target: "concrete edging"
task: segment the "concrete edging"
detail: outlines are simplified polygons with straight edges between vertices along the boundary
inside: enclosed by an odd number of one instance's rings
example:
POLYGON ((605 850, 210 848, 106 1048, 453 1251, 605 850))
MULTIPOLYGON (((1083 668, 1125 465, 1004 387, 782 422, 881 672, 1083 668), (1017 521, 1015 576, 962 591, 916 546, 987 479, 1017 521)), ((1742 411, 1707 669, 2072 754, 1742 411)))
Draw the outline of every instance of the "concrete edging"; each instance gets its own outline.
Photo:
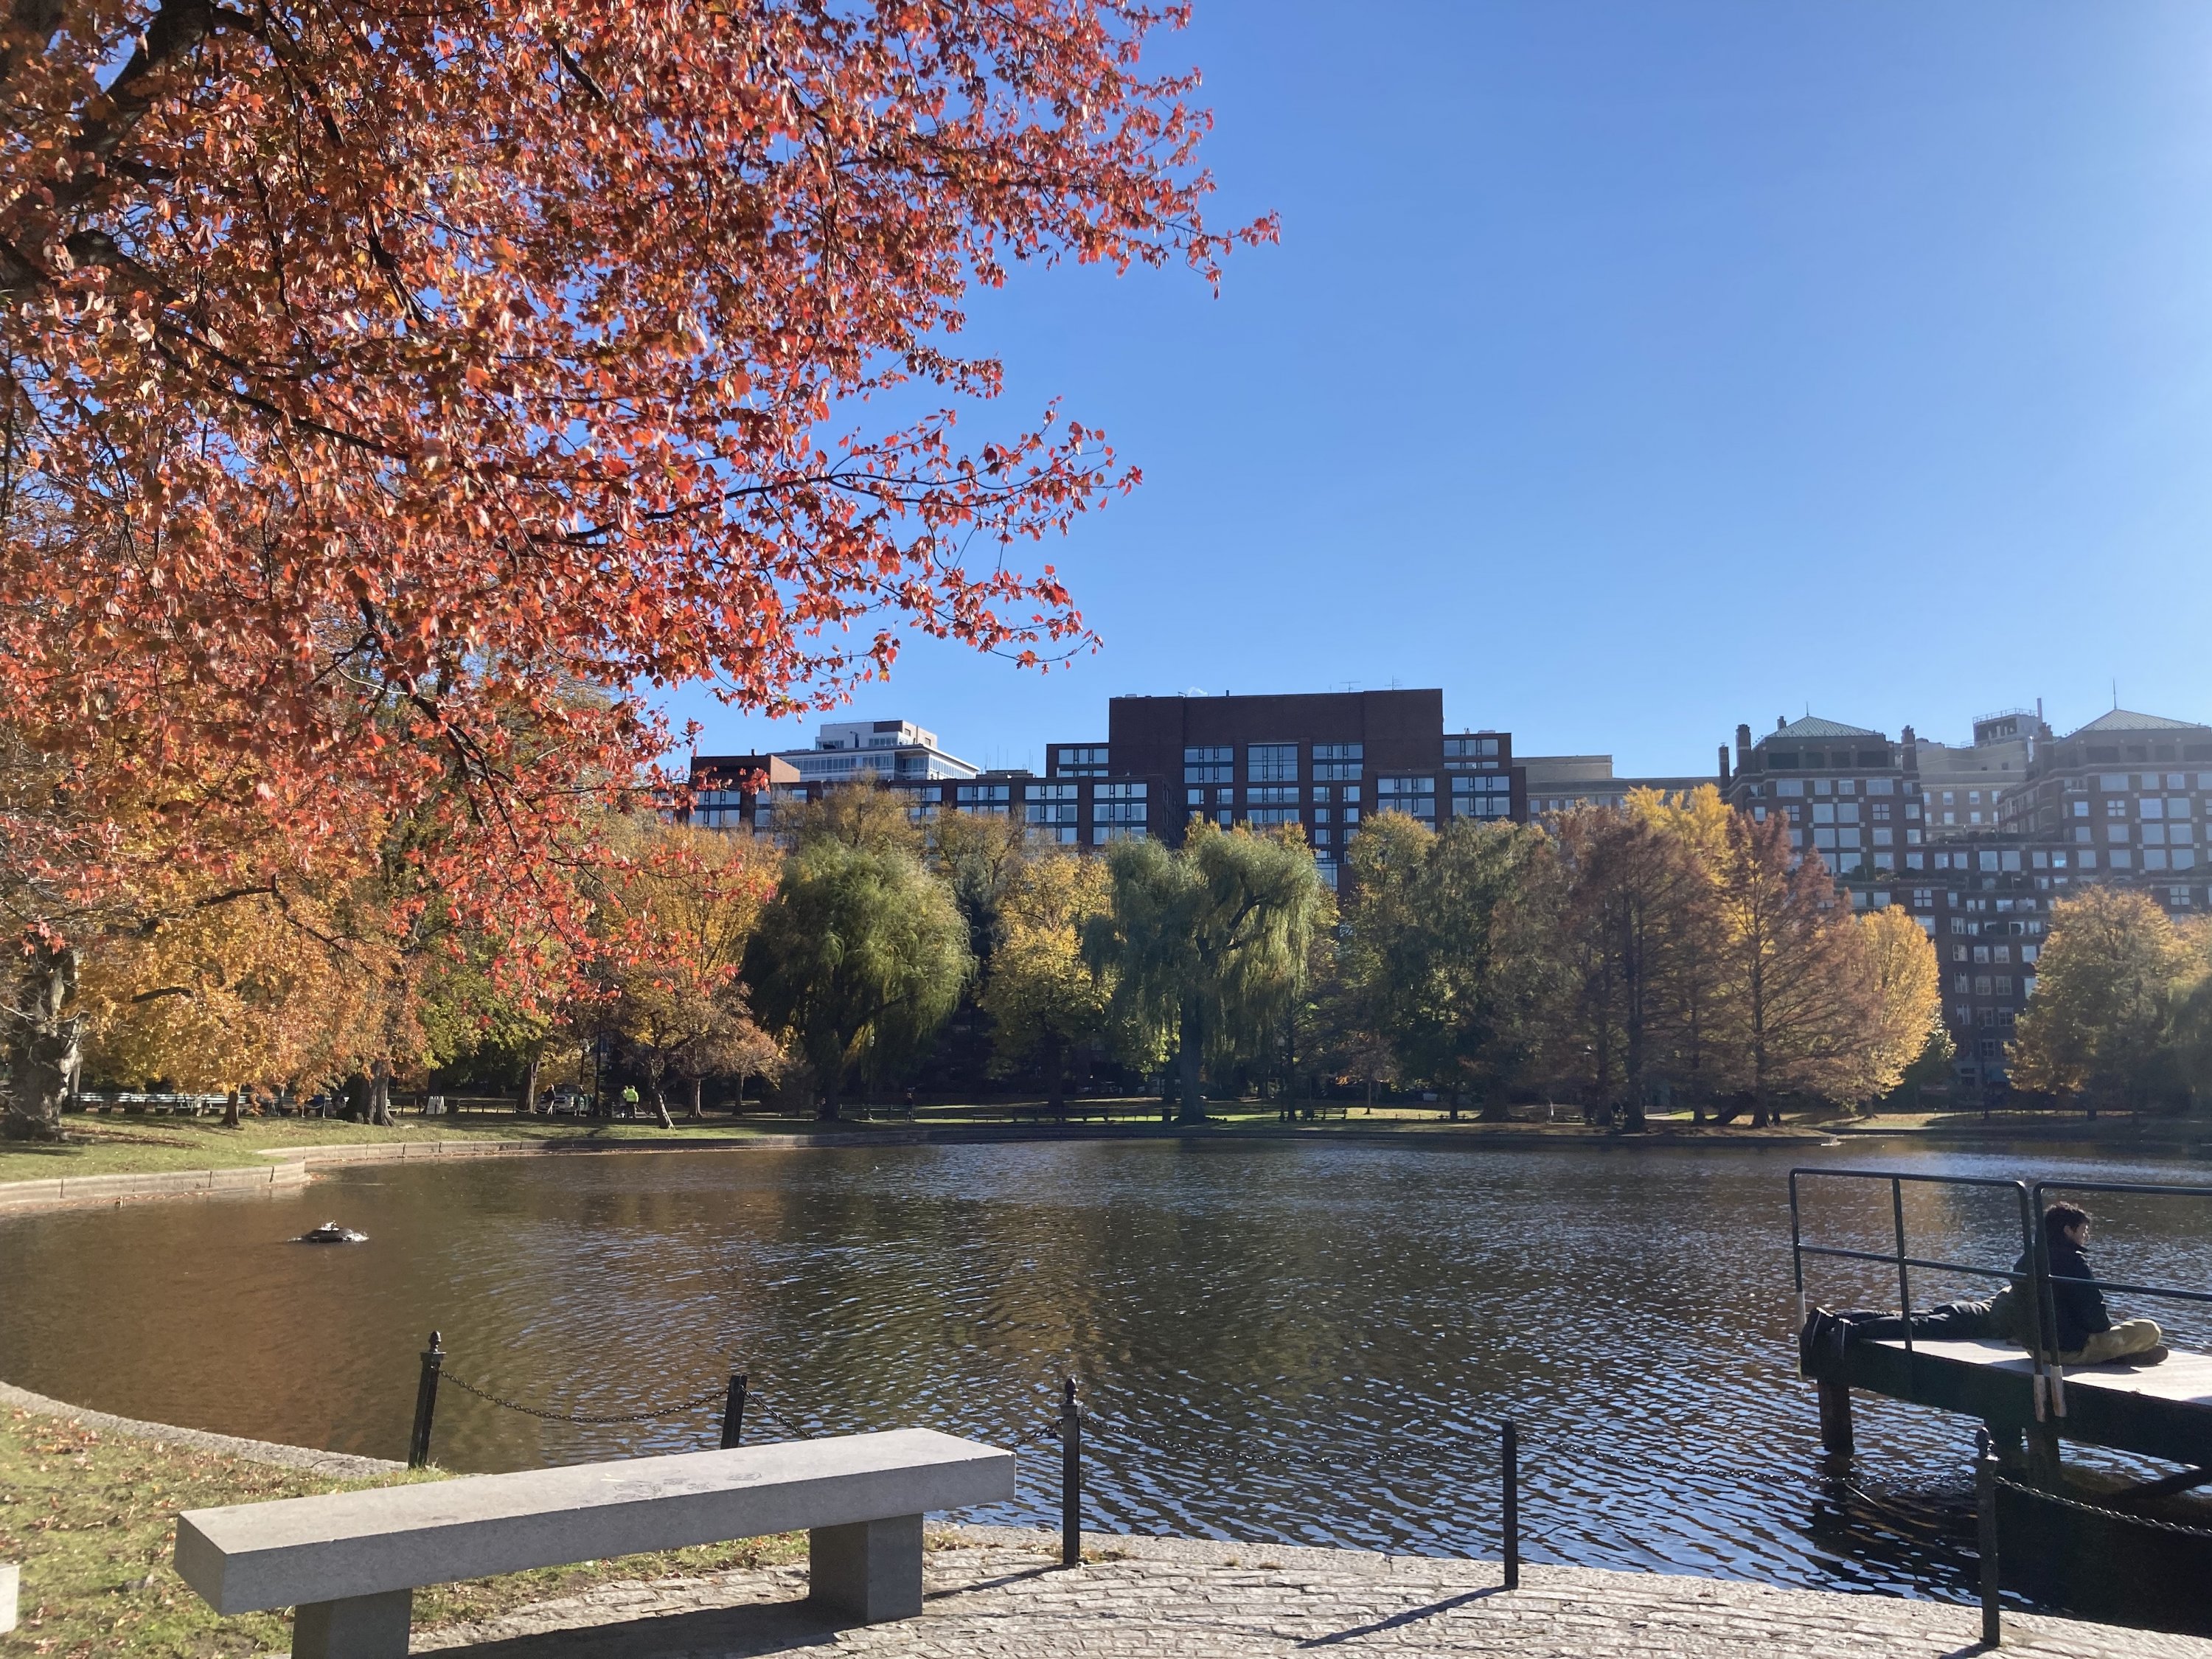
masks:
POLYGON ((19 1210, 119 1202, 127 1198, 182 1195, 192 1194, 269 1191, 304 1186, 308 1177, 304 1163, 279 1162, 269 1165, 194 1170, 74 1176, 0 1183, 0 1215, 19 1210))
POLYGON ((404 1469, 405 1464, 394 1461, 273 1443, 118 1416, 58 1401, 0 1382, 0 1406, 73 1422, 94 1429, 261 1463, 295 1468, 337 1479, 366 1479, 404 1469))

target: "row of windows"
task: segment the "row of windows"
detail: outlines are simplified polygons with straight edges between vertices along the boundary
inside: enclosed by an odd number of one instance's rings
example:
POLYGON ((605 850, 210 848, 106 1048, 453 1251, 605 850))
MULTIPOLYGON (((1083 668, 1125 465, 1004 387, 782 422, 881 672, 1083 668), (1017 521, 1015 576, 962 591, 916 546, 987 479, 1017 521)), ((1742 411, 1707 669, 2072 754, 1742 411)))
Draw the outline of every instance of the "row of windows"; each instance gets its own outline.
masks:
POLYGON ((1447 737, 1443 742, 1443 753, 1447 758, 1476 758, 1496 757, 1501 754, 1500 739, 1495 736, 1468 736, 1465 737, 1447 737))
POLYGON ((1886 752, 1878 750, 1859 750, 1855 758, 1850 750, 1794 752, 1769 752, 1765 757, 1766 765, 1772 769, 1797 769, 1802 763, 1812 767, 1831 764, 1840 768, 1855 764, 1863 767, 1877 767, 1889 765, 1889 757, 1886 752))
MULTIPOLYGON (((2136 816, 2144 820, 2185 819, 2191 816, 2191 800, 2190 797, 2162 797, 2146 796, 2136 798, 2136 816)), ((2105 817, 2109 819, 2124 819, 2129 817, 2129 799, 2113 796, 2105 801, 2105 817)), ((2077 819, 2090 817, 2088 799, 2081 799, 2070 803, 2070 816, 2077 819)))
POLYGON ((1484 773, 1474 775, 1457 775, 1450 780, 1454 794, 1498 793, 1510 793, 1511 776, 1502 773, 1484 773))
MULTIPOLYGON (((2014 959, 2014 946, 2000 944, 1996 945, 1979 945, 1970 947, 1962 945, 1953 946, 1953 960, 1956 963, 1972 962, 1978 964, 2009 964, 2014 959)), ((2038 960, 2040 945, 2024 944, 2017 947, 2019 961, 2023 964, 2032 964, 2038 960)))
MULTIPOLYGON (((1958 973, 1954 979, 1954 993, 1960 994, 1972 994, 1982 997, 1997 996, 2010 997, 2013 994, 2013 978, 2009 975, 1972 975, 1958 973)), ((2031 994, 2035 976, 2028 975, 2022 979, 2023 994, 2031 994)))
MULTIPOLYGON (((2212 773, 2185 774, 2184 773, 2132 775, 2100 775, 2096 780, 2097 788, 2106 793, 2121 793, 2131 790, 2153 791, 2162 789, 2169 791, 2194 787, 2199 790, 2212 790, 2212 773)), ((2069 782, 2069 787, 2079 787, 2078 781, 2069 782)))
MULTIPOLYGON (((1285 786, 1248 787, 1244 792, 1248 804, 1276 805, 1295 804, 1302 798, 1298 787, 1285 786)), ((1356 802, 1361 798, 1358 786, 1332 787, 1314 787, 1310 793, 1313 802, 1325 805, 1338 798, 1347 803, 1356 802)), ((1200 787, 1186 790, 1186 804, 1192 808, 1201 808, 1208 805, 1208 791, 1200 787)), ((1232 805, 1237 792, 1231 787, 1216 787, 1212 793, 1212 803, 1218 807, 1232 805)))
POLYGON ((1836 795, 1849 796, 1861 793, 1871 796, 1887 796, 1898 793, 1898 780, 1886 777, 1866 779, 1820 779, 1809 780, 1785 779, 1775 781, 1771 786, 1773 795, 1784 798, 1836 795))
MULTIPOLYGON (((1299 776, 1297 744, 1255 744, 1246 746, 1246 771, 1248 781, 1294 783, 1299 776)), ((1184 781, 1189 784, 1218 784, 1235 781, 1235 752, 1233 745, 1194 745, 1183 749, 1184 781)), ((1360 744, 1315 744, 1313 774, 1316 780, 1337 781, 1360 778, 1364 749, 1360 744)))

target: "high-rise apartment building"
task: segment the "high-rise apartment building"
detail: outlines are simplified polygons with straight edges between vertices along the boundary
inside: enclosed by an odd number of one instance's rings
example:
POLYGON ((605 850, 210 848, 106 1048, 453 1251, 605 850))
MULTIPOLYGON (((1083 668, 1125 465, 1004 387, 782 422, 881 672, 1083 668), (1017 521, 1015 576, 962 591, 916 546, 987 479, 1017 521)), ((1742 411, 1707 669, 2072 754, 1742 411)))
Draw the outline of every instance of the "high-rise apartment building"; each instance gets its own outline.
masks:
POLYGON ((1801 852, 1815 850, 1842 881, 1869 884, 1890 882, 1900 871, 1918 867, 1923 841, 1923 811, 1904 763, 1902 749, 1882 732, 1808 715, 1794 722, 1778 717, 1775 729, 1753 742, 1748 724, 1737 727, 1734 771, 1724 797, 1762 822, 1776 815, 1790 823, 1791 846, 1801 852))
POLYGON ((1133 696, 1111 699, 1105 741, 1054 744, 1048 749, 1048 779, 1026 787, 1032 807, 1065 815, 1049 821, 1075 832, 1066 838, 1095 845, 1124 836, 1146 835, 1178 844, 1192 819, 1205 818, 1222 825, 1300 826, 1329 879, 1364 817, 1395 809, 1432 825, 1454 818, 1525 819, 1526 796, 1509 733, 1493 731, 1446 732, 1440 690, 1426 689, 1278 696, 1133 696))

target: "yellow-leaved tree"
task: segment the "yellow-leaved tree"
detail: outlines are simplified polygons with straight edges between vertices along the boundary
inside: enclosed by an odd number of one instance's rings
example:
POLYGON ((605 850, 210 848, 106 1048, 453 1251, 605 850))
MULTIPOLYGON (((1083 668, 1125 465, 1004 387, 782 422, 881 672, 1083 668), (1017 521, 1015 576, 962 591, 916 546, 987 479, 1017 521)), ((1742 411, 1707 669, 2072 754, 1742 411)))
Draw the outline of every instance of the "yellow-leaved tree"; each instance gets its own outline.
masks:
POLYGON ((1087 963, 1082 951, 1083 929, 1111 910, 1110 881, 1105 862, 1069 849, 1035 852, 1020 865, 999 906, 1000 936, 980 1001, 993 1020, 998 1066, 1004 1070, 1034 1062, 1045 1073, 1052 1109, 1065 1111, 1066 1062, 1073 1049, 1105 1035, 1112 1001, 1112 971, 1087 963))
POLYGON ((1917 921, 1901 907, 1893 905, 1866 912, 1858 918, 1865 971, 1872 981, 1874 1019, 1861 1054, 1860 1097, 1868 1100, 1891 1093, 1917 1062, 1942 1063, 1948 1060, 1952 1045, 1941 1018, 1941 967, 1933 943, 1917 921))
POLYGON ((2202 970, 2203 960, 2152 897, 2140 891, 2092 884, 2053 905, 2049 937, 2039 952, 2036 986, 2010 1048, 2013 1080, 2031 1091, 2079 1096, 2092 1112, 2101 1107, 2136 1109, 2176 1103, 2185 1096, 2173 1034, 2174 1016, 2202 970))
POLYGON ((338 943, 299 915, 309 900, 297 893, 195 893, 181 889, 149 908, 149 921, 137 933, 109 940, 87 957, 79 988, 88 1032, 85 1061, 93 1076, 142 1085, 164 1084, 180 1091, 226 1093, 234 1123, 240 1094, 313 1082, 353 1069, 378 1024, 377 974, 361 958, 373 948, 357 942, 338 943))
POLYGON ((623 838, 624 863, 608 880, 599 922, 613 945, 605 1016, 649 1085, 656 1115, 664 1127, 672 1127, 665 1093, 671 1074, 690 1079, 692 1114, 699 1115, 702 1078, 724 1070, 739 1075, 776 1071, 781 1049, 755 1023, 738 980, 738 969, 765 903, 775 895, 780 853, 771 843, 745 836, 638 821, 623 838))

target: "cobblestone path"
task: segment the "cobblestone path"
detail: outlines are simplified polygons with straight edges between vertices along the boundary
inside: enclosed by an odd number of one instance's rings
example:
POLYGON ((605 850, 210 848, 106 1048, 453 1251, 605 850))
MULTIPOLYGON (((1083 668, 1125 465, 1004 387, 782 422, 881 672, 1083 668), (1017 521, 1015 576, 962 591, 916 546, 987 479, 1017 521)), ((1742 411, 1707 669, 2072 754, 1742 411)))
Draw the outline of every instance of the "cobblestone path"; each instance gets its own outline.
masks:
MULTIPOLYGON (((738 1659, 784 1653, 835 1659, 1282 1659, 1293 1656, 1511 1656, 1513 1659, 1958 1659, 1979 1651, 1977 1609, 1869 1595, 1787 1590, 1724 1581, 1569 1568, 1528 1568, 1520 1590, 1504 1592, 1494 1565, 1338 1551, 1092 1537, 1081 1569, 1058 1571, 1054 1538, 999 1528, 954 1528, 932 1538, 925 1613, 916 1620, 839 1630, 804 1611, 805 1572, 793 1567, 736 1572, 705 1578, 609 1586, 481 1625, 418 1633, 415 1651, 471 1646, 467 1659, 738 1659)), ((2212 1659, 2212 1641, 2008 1613, 2003 1652, 2080 1659, 2212 1659)))

